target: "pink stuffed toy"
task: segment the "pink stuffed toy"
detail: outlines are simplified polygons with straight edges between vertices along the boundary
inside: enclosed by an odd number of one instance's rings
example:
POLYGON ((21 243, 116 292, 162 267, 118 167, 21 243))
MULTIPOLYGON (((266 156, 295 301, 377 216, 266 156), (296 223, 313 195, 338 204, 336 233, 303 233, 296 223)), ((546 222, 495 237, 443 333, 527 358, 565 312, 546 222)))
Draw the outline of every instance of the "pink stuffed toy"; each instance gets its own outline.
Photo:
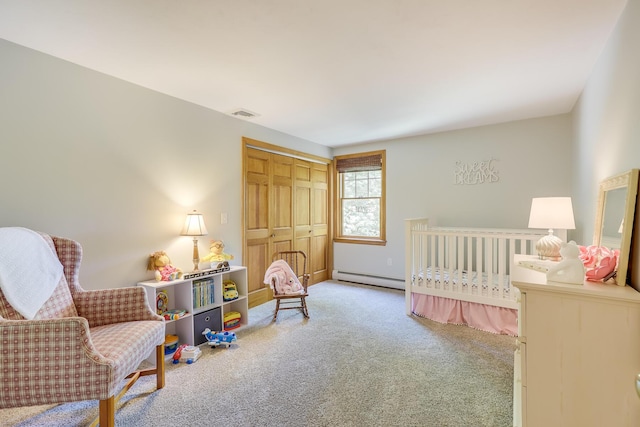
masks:
POLYGON ((164 251, 158 251, 153 253, 149 256, 147 268, 148 271, 155 271, 154 275, 157 281, 167 281, 179 279, 183 277, 182 270, 172 265, 170 259, 164 251))
POLYGON ((580 257, 585 267, 586 271, 585 275, 587 280, 592 281, 600 281, 608 279, 616 271, 619 253, 619 250, 615 250, 599 246, 580 246, 580 257))
POLYGON ((265 274, 264 279, 264 284, 269 284, 271 288, 275 293, 292 295, 297 294, 304 294, 304 289, 295 274, 285 260, 276 260, 270 265, 265 274))

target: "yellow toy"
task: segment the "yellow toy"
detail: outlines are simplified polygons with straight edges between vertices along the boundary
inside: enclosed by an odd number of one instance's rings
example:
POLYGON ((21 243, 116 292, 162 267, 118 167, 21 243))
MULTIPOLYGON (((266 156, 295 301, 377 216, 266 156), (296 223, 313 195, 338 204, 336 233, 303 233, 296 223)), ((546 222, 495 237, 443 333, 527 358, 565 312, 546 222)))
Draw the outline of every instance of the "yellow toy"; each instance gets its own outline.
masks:
POLYGON ((149 271, 155 270, 155 279, 158 281, 167 281, 179 279, 183 277, 183 274, 182 270, 173 266, 167 254, 163 251, 158 251, 150 254, 148 262, 147 269, 149 271))
POLYGON ((225 330, 229 330, 237 328, 241 326, 241 313, 233 311, 232 312, 228 312, 224 314, 224 328, 225 330))
POLYGON ((234 259, 233 255, 228 254, 224 253, 224 242, 221 240, 211 240, 210 247, 210 253, 204 257, 199 261, 204 262, 215 262, 226 261, 234 259))

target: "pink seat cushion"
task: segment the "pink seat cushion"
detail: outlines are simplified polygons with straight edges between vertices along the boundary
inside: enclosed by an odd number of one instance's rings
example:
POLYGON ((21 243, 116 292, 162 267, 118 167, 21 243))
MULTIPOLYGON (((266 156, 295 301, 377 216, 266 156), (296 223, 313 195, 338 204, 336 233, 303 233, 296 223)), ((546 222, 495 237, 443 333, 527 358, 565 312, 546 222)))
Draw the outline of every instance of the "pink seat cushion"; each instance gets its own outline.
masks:
POLYGON ((133 322, 125 322, 90 328, 91 341, 100 355, 112 362, 116 370, 114 374, 115 378, 127 375, 137 369, 139 361, 149 356, 149 350, 165 340, 165 328, 163 322, 153 321, 137 321, 133 322))

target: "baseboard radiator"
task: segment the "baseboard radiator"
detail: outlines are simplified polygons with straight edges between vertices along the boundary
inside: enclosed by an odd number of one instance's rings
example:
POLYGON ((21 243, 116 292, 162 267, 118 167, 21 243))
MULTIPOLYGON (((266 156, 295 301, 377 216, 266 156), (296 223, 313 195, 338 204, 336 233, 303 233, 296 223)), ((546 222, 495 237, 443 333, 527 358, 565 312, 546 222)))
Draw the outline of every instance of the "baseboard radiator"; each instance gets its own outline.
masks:
POLYGON ((384 287, 403 290, 405 289, 405 283, 404 279, 389 278, 371 275, 333 270, 332 273, 332 279, 337 280, 355 283, 384 287))

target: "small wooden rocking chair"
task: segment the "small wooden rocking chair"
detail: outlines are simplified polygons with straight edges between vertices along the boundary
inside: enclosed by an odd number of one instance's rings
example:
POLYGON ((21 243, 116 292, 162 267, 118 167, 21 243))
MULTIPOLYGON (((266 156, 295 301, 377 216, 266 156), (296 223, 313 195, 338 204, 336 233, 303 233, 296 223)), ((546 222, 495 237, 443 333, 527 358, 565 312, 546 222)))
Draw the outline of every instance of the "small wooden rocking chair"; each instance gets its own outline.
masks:
POLYGON ((273 286, 273 297, 276 301, 276 305, 273 320, 276 321, 279 310, 294 309, 300 309, 303 315, 307 318, 309 317, 306 301, 308 294, 308 283, 310 275, 306 271, 306 265, 307 259, 306 254, 302 251, 280 251, 272 255, 272 262, 280 259, 284 260, 290 266, 294 273, 298 278, 304 290, 304 294, 282 294, 277 292, 275 286, 273 286))

